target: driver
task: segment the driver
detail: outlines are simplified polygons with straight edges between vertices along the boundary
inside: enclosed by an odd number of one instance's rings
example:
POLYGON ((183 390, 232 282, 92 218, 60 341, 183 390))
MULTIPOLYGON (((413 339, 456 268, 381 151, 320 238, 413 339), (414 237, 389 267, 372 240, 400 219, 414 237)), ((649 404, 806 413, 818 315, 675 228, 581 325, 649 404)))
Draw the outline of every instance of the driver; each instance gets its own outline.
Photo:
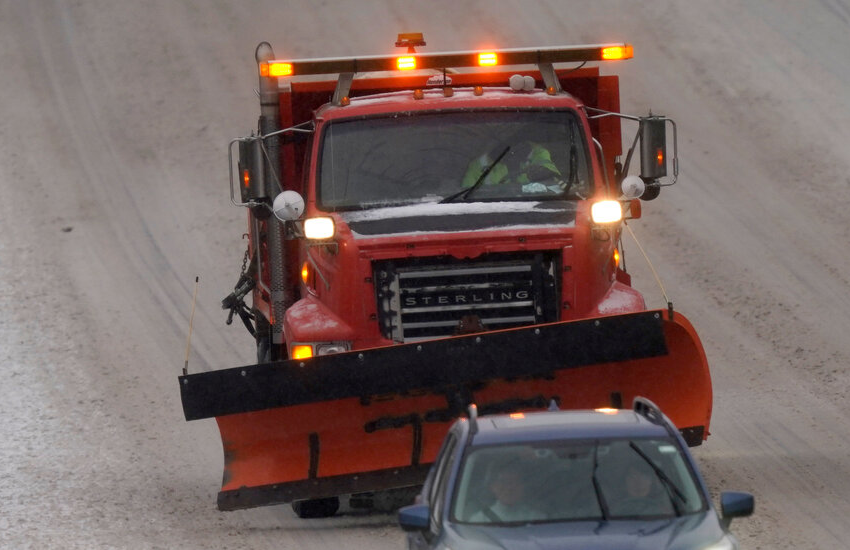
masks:
POLYGON ((495 499, 489 506, 474 514, 470 519, 474 522, 489 522, 496 523, 522 521, 528 521, 541 518, 540 512, 530 505, 527 500, 529 496, 525 474, 520 464, 515 463, 505 467, 496 473, 489 485, 489 489, 495 499))
MULTIPOLYGON (((486 185, 494 185, 512 182, 523 185, 555 178, 561 179, 561 172, 552 160, 551 152, 544 146, 536 142, 526 141, 514 147, 508 153, 507 158, 502 159, 492 167, 482 183, 486 185), (509 169, 509 159, 520 159, 517 167, 513 170, 509 169)), ((476 183, 484 172, 495 160, 488 152, 477 157, 470 162, 462 181, 462 187, 470 187, 476 183)))
POLYGON ((657 476, 652 475, 645 469, 630 464, 625 471, 624 484, 625 493, 615 510, 618 515, 668 515, 674 512, 670 498, 658 481, 657 476))

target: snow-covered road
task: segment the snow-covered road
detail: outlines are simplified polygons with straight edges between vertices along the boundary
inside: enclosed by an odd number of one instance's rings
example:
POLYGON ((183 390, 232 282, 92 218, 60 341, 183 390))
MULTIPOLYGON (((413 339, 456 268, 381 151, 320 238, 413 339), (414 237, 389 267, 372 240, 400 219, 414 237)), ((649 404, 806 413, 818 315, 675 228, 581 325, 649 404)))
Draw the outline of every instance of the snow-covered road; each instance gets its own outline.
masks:
MULTIPOLYGON (((644 207, 644 218, 630 224, 657 268, 677 309, 687 313, 702 336, 713 372, 715 404, 711 438, 695 451, 714 495, 725 489, 749 490, 757 496, 757 514, 732 525, 746 548, 841 549, 850 538, 850 427, 847 408, 850 356, 850 232, 850 2, 843 0, 748 2, 618 1, 238 1, 0 0, 0 441, 0 548, 400 548, 404 539, 392 516, 349 512, 327 520, 299 521, 287 506, 223 513, 214 508, 223 457, 214 421, 184 422, 176 380, 183 363, 195 276, 200 277, 190 368, 196 371, 250 363, 252 343, 238 322, 226 327, 219 300, 232 289, 243 256, 244 212, 229 205, 226 143, 256 126, 254 47, 268 40, 279 56, 314 57, 388 53, 398 32, 423 31, 430 51, 628 41, 635 46, 635 59, 602 68, 620 75, 625 112, 667 114, 679 124, 680 182, 644 207)), ((635 247, 626 242, 627 265, 654 307, 664 304, 635 247)))

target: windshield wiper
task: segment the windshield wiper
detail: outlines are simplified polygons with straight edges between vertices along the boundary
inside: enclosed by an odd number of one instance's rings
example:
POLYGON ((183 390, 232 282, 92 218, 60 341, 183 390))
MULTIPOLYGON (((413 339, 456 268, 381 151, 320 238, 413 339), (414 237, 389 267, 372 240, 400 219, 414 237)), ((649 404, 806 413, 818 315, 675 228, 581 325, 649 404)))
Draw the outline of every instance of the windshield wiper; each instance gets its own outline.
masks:
MULTIPOLYGON (((575 128, 574 125, 571 129, 571 136, 569 154, 569 172, 565 187, 563 191, 563 196, 568 197, 571 190, 576 183, 578 183, 578 155, 576 143, 577 137, 575 134, 575 128)), ((581 199, 585 199, 576 192, 574 195, 581 199)))
POLYGON ((607 521, 610 514, 597 477, 596 475, 598 467, 598 441, 594 448, 593 459, 592 482, 595 491, 602 515, 603 521, 607 521))
POLYGON ((565 196, 569 195, 570 191, 578 181, 577 166, 577 150, 574 142, 570 146, 569 169, 569 173, 567 182, 563 193, 565 196))
POLYGON ((676 485, 656 463, 641 449, 637 445, 634 441, 630 441, 629 445, 653 470, 658 478, 664 483, 667 494, 675 511, 677 516, 680 516, 682 513, 671 491, 680 499, 683 504, 687 504, 687 499, 680 489, 676 485))
POLYGON ((482 184, 489 173, 501 160, 508 152, 511 147, 507 146, 497 158, 493 162, 489 164, 476 181, 468 188, 464 189, 449 196, 440 201, 441 204, 452 202, 459 198, 464 199, 477 189, 482 184))

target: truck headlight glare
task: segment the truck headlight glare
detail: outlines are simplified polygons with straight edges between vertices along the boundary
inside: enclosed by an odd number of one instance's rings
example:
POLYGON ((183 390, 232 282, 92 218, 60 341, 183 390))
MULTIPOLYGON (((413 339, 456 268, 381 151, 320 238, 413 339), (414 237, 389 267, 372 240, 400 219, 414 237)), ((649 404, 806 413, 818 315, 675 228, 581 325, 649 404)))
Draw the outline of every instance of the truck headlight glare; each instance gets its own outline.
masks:
POLYGON ((593 204, 591 208, 591 216, 594 223, 601 224, 615 223, 622 220, 622 206, 618 201, 612 200, 605 200, 593 204))
POLYGON ((307 239, 318 240, 330 239, 334 234, 334 224, 332 218, 326 217, 318 217, 316 218, 309 218, 304 221, 304 234, 307 239))

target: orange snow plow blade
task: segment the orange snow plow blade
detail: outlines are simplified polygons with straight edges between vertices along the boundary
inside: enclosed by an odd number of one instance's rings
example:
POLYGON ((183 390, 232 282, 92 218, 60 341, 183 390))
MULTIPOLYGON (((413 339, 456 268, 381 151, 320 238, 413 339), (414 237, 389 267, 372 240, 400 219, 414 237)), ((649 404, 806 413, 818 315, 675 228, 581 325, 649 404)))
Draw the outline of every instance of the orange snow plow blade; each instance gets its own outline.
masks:
POLYGON ((217 507, 230 510, 421 484, 451 422, 463 413, 468 403, 475 402, 481 414, 539 409, 555 399, 564 410, 628 405, 638 394, 655 401, 693 446, 708 436, 712 397, 710 377, 703 348, 690 323, 680 314, 661 310, 497 331, 298 360, 290 360, 183 376, 179 377, 186 420, 216 417, 224 447, 224 476, 217 507))

